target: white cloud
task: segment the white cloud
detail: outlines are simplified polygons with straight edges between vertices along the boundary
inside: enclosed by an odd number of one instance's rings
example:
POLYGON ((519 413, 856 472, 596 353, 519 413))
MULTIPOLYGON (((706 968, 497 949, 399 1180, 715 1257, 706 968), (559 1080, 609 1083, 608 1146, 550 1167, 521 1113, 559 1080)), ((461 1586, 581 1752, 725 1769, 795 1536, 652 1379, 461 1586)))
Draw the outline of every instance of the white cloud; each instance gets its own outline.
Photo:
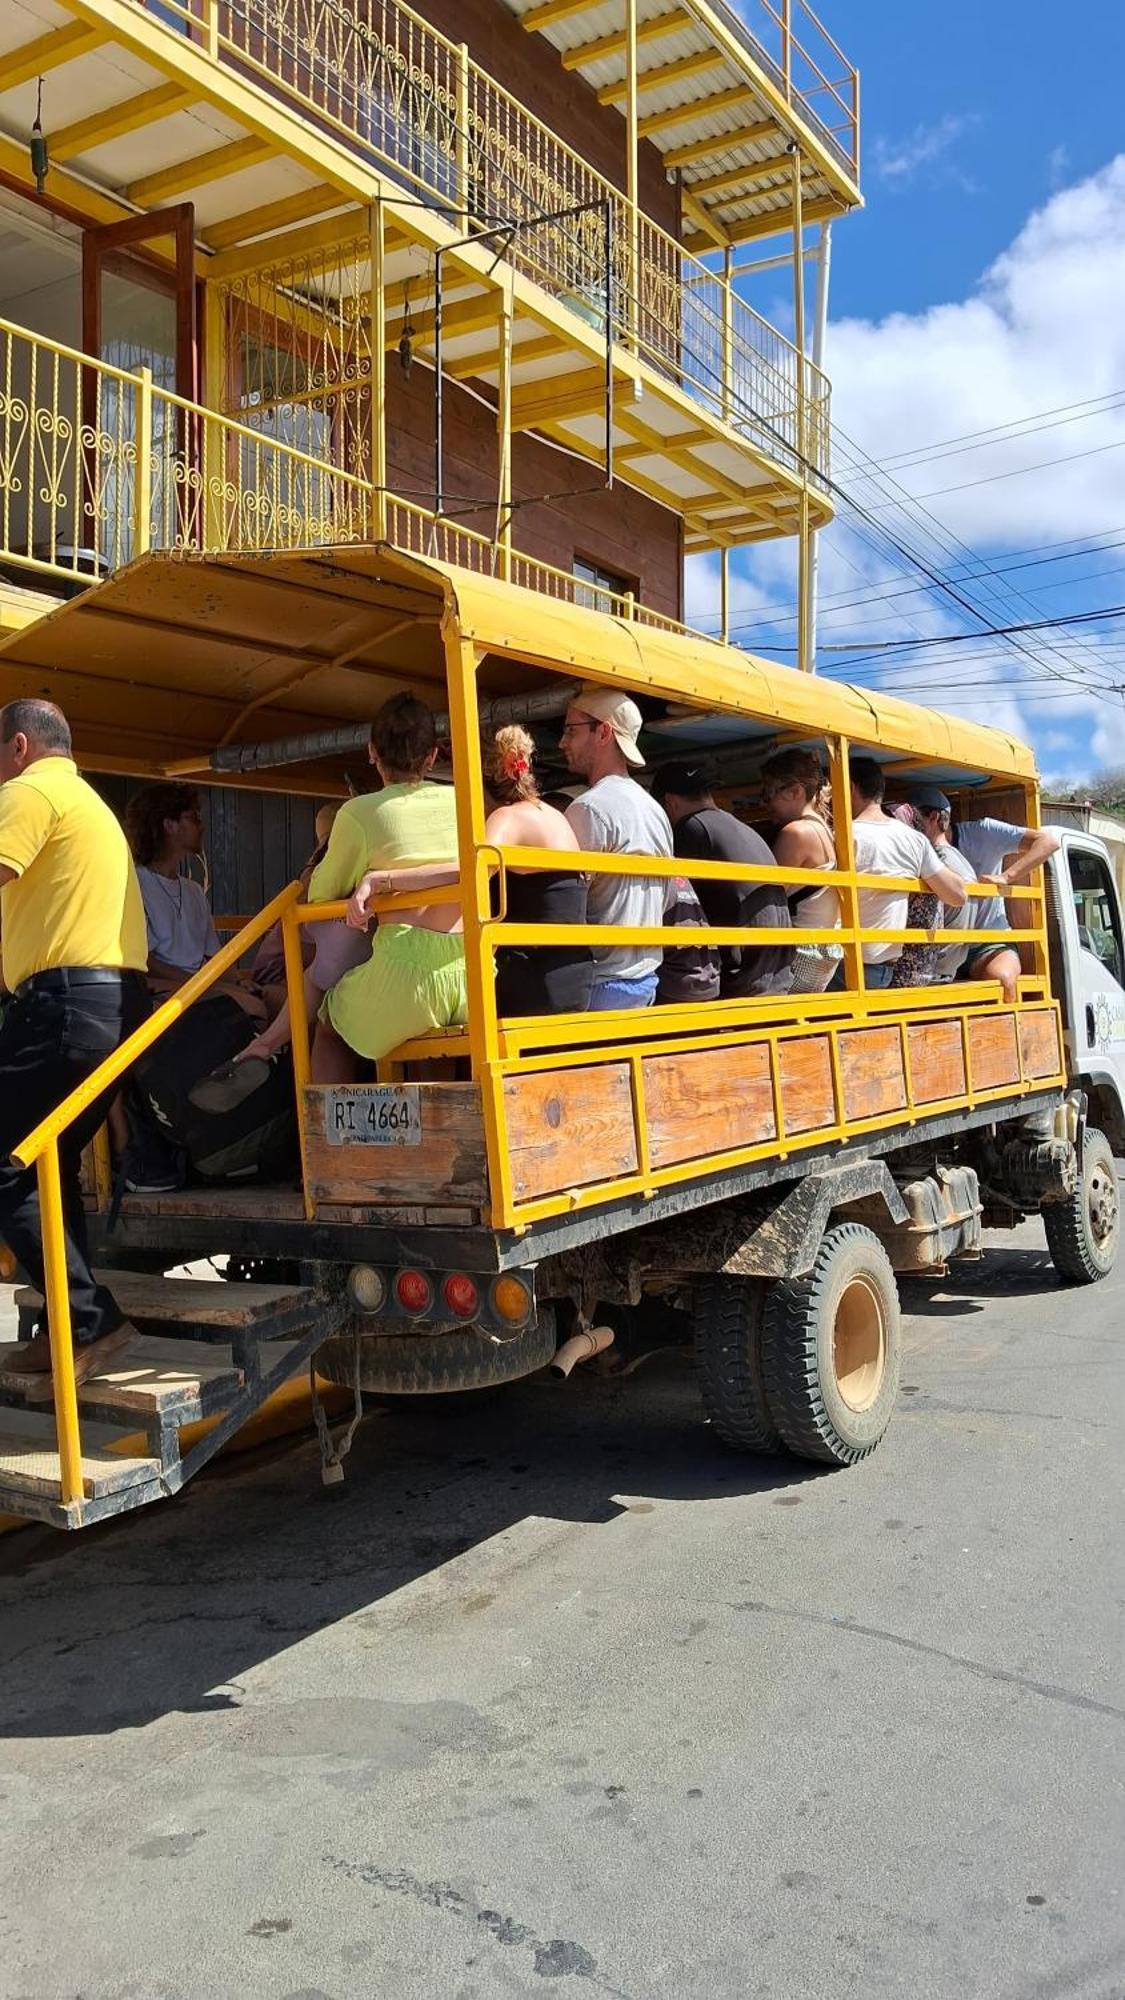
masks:
POLYGON ((876 138, 873 149, 874 172, 893 191, 904 190, 914 183, 923 169, 938 170, 938 177, 943 180, 955 179, 965 192, 974 191, 973 184, 948 157, 950 150, 963 135, 980 122, 977 114, 947 114, 933 123, 916 125, 909 135, 898 141, 876 138))
MULTIPOLYGON (((1095 176, 1054 196, 1034 214, 967 299, 877 321, 845 320, 831 325, 827 358, 836 424, 878 460, 1108 395, 1125 384, 1125 153, 1095 176)), ((943 523, 976 548, 1007 548, 1089 535, 1125 525, 1125 449, 1101 449, 1125 444, 1125 411, 1120 410, 900 471, 896 477, 915 496, 930 495, 943 523), (1047 468, 1041 462, 1081 451, 1092 454, 1047 468)))

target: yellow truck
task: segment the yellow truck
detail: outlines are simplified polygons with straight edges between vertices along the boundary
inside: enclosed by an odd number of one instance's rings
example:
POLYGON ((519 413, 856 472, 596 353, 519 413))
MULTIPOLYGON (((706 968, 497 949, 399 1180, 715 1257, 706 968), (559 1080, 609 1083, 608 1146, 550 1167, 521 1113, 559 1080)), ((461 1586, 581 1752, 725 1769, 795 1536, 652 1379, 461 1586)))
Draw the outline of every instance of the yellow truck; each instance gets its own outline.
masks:
MULTIPOLYGON (((371 1081, 343 1088, 310 1083, 298 927, 339 914, 341 905, 302 906, 296 882, 238 928, 220 952, 18 1150, 39 1168, 56 1388, 53 1414, 32 1416, 8 1387, 0 1417, 0 1508, 74 1528, 176 1492, 282 1381, 315 1360, 317 1374, 364 1394, 437 1393, 510 1381, 548 1365, 563 1342, 613 1318, 621 1340, 642 1342, 655 1315, 694 1345, 704 1413, 731 1446, 850 1466, 877 1446, 896 1403, 901 1337, 895 1271, 940 1272, 952 1257, 979 1255, 982 1228, 1042 1211, 1055 1266, 1067 1282, 1095 1281, 1113 1266, 1119 1223, 1111 1145, 1092 1123, 1057 966, 1066 939, 1039 873, 1017 891, 1010 936, 1023 958, 1015 999, 990 979, 881 989, 864 982, 864 940, 927 941, 927 931, 864 931, 859 892, 922 886, 856 873, 848 759, 875 756, 892 787, 926 779, 947 791, 962 822, 993 814, 1036 829, 1039 791, 1031 751, 1005 734, 886 696, 810 677, 709 641, 626 604, 600 611, 380 546, 267 555, 145 557, 8 642, 0 652, 0 691, 55 690, 70 716, 85 769, 331 796, 386 696, 410 688, 441 713, 455 794, 469 1002, 467 1025, 400 1045, 371 1081), (733 801, 754 801, 761 762, 780 745, 814 749, 831 775, 841 929, 794 936, 843 946, 842 991, 524 1018, 497 1015, 495 951, 569 941, 571 930, 513 925, 506 915, 506 873, 543 866, 543 851, 489 845, 481 768, 482 730, 519 715, 550 744, 577 683, 593 681, 641 701, 648 760, 709 752, 733 801), (124 1071, 281 918, 286 948, 301 1162, 299 1185, 195 1187, 113 1203, 103 1148, 91 1172, 91 1228, 120 1300, 144 1334, 121 1366, 74 1388, 61 1240, 57 1145, 81 1104, 124 1071), (167 1275, 187 1262, 228 1258, 223 1285, 167 1275)), ((777 880, 776 869, 554 852, 549 861, 584 871, 777 880)), ((682 930, 577 930, 586 943, 683 943, 682 930)), ((326 1476, 339 1479, 344 1445, 321 1424, 326 1476)), ((776 942, 787 933, 713 930, 713 943, 776 942)), ((1120 1120, 1120 1101, 1108 1087, 1099 1114, 1120 1120)), ((787 888, 824 875, 786 869, 787 888)))

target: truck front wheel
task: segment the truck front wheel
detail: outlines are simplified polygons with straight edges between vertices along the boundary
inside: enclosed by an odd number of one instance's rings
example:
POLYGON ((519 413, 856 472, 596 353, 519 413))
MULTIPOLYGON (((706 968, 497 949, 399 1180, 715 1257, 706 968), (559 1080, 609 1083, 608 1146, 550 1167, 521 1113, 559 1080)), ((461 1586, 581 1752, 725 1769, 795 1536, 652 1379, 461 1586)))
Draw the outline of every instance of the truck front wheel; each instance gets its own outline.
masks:
POLYGON ((785 1445, 797 1456, 817 1462, 848 1466, 871 1454, 885 1433, 897 1396, 901 1348, 901 1318, 895 1277, 887 1254, 875 1233, 858 1224, 844 1223, 825 1232, 811 1273, 770 1286, 765 1307, 762 1341, 763 1378, 770 1411, 785 1445))
POLYGON ((1116 1256, 1119 1227, 1119 1196, 1113 1152, 1104 1133, 1088 1127, 1084 1138, 1081 1176, 1073 1195, 1067 1201, 1045 1205, 1042 1212, 1048 1250, 1056 1270, 1063 1281, 1080 1285, 1099 1281, 1111 1272, 1116 1256))

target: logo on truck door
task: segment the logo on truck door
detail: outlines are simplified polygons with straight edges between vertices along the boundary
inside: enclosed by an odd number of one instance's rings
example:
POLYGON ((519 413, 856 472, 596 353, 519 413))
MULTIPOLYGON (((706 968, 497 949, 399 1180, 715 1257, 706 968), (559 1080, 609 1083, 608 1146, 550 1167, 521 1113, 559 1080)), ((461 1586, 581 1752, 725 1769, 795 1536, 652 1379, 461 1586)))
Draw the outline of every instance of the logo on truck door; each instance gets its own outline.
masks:
POLYGON ((418 1085, 374 1085, 330 1089, 325 1096, 326 1139, 332 1145, 418 1146, 422 1143, 418 1085))

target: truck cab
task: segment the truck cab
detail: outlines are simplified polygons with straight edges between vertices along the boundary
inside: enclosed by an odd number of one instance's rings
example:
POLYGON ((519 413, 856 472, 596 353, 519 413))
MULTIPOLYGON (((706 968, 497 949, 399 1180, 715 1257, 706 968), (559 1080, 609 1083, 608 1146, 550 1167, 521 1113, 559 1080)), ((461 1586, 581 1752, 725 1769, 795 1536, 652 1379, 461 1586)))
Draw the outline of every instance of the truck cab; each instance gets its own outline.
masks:
POLYGON ((1071 1081, 1087 1094, 1090 1122, 1105 1132, 1118 1155, 1125 1151, 1125 932, 1120 899, 1108 850, 1103 841, 1083 831, 1059 828, 1060 848, 1048 863, 1048 926, 1053 990, 1062 1003, 1065 1044, 1071 1081))

